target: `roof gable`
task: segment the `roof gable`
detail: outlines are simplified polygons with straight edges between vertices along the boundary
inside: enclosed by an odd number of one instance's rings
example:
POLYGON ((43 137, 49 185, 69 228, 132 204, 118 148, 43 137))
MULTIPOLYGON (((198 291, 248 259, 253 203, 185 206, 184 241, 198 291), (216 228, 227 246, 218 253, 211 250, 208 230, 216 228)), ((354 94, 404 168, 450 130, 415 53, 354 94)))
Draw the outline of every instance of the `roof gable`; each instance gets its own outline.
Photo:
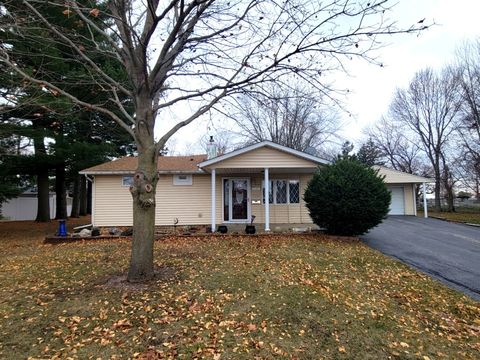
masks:
POLYGON ((374 169, 379 169, 379 174, 385 176, 384 182, 388 184, 395 183, 421 183, 425 182, 427 183, 432 182, 432 179, 411 174, 407 173, 381 166, 373 166, 374 169))
POLYGON ((205 168, 262 168, 267 167, 272 168, 291 167, 289 168, 302 167, 316 167, 322 164, 328 164, 329 162, 325 160, 309 154, 296 150, 268 141, 264 141, 259 143, 239 149, 200 163, 198 167, 205 168))

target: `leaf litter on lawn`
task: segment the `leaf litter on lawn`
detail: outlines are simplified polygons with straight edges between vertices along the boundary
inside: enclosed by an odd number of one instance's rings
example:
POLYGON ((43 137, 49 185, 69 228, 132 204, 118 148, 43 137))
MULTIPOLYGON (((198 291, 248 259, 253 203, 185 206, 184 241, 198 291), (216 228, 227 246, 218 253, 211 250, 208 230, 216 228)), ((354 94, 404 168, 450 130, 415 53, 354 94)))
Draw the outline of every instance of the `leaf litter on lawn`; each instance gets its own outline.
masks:
POLYGON ((235 359, 268 358, 367 358, 376 359, 389 358, 420 359, 455 358, 474 359, 480 357, 479 332, 480 309, 478 304, 419 273, 370 249, 354 239, 331 238, 326 236, 286 235, 256 238, 246 236, 171 238, 155 243, 156 268, 164 270, 163 275, 141 288, 129 289, 118 275, 126 271, 130 252, 129 241, 124 240, 42 246, 18 248, 7 256, 0 255, 0 357, 5 358, 192 358, 235 359))

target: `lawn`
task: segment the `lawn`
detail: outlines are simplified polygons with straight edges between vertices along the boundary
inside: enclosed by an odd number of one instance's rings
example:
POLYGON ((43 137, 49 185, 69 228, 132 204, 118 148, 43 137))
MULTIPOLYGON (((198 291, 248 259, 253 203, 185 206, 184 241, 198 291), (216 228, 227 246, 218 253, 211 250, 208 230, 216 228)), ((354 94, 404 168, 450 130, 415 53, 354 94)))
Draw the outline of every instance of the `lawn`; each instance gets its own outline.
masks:
MULTIPOLYGON (((452 221, 470 223, 476 224, 480 224, 480 209, 476 208, 457 208, 455 212, 437 212, 432 209, 428 211, 429 216, 443 218, 452 221)), ((417 216, 423 216, 423 211, 419 211, 417 216)))
POLYGON ((234 236, 219 238, 172 238, 156 242, 155 250, 158 279, 145 286, 127 286, 117 280, 127 267, 129 252, 129 240, 104 241, 41 246, 42 231, 54 229, 26 223, 20 226, 0 222, 0 358, 132 358, 185 358, 242 359, 265 358, 320 359, 480 359, 480 304, 365 246, 357 240, 322 236, 293 235, 265 238, 234 236))

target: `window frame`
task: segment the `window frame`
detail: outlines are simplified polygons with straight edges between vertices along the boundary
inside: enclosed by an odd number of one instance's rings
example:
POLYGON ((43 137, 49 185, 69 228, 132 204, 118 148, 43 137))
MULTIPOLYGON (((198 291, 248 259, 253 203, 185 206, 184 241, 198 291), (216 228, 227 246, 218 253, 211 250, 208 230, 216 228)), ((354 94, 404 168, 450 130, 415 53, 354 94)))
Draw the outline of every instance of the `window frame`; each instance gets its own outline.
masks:
POLYGON ((133 175, 123 175, 122 178, 122 187, 129 187, 133 185, 133 175), (130 179, 128 184, 125 183, 126 178, 127 179, 130 179))
MULTIPOLYGON (((272 191, 272 202, 269 202, 270 204, 275 205, 291 205, 300 204, 301 200, 300 191, 300 180, 298 179, 269 179, 271 185, 273 182, 272 191), (286 203, 277 203, 277 181, 285 181, 286 183, 286 203), (299 191, 298 202, 292 203, 290 201, 290 181, 294 181, 298 183, 299 191)), ((265 182, 266 181, 262 180, 262 205, 265 205, 265 182)), ((269 190, 270 192, 270 187, 269 190)))
POLYGON ((174 174, 173 177, 173 186, 189 186, 193 185, 193 175, 191 174, 174 174), (180 177, 185 177, 185 179, 181 179, 180 177))
POLYGON ((298 179, 289 179, 288 181, 287 179, 288 185, 287 189, 288 193, 288 204, 300 204, 301 199, 300 190, 301 192, 300 184, 300 180, 298 179), (298 201, 296 202, 291 202, 290 197, 290 186, 292 182, 295 182, 298 186, 298 201))

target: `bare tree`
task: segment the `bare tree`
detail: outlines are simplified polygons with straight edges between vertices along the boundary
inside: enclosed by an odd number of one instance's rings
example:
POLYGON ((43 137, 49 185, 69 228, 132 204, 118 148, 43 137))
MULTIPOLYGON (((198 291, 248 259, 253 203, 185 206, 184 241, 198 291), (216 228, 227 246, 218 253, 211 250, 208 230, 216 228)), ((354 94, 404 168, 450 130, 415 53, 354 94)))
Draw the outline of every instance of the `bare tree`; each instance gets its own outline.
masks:
POLYGON ((380 152, 382 157, 387 165, 396 170, 412 174, 424 176, 429 175, 420 152, 420 148, 417 143, 408 138, 408 129, 387 117, 382 117, 377 123, 365 131, 366 135, 371 139, 376 147, 380 152))
POLYGON ((236 102, 236 111, 227 115, 234 120, 241 130, 238 135, 248 143, 254 143, 267 140, 302 151, 311 148, 320 150, 332 140, 336 138, 340 126, 335 112, 323 104, 320 98, 311 90, 287 87, 275 84, 260 92, 244 95, 239 97, 236 102))
POLYGON ((327 2, 300 0, 276 1, 258 0, 174 0, 169 1, 149 0, 104 0, 100 1, 70 0, 1 0, 0 4, 1 26, 0 61, 28 81, 52 93, 64 96, 77 106, 106 114, 116 121, 136 142, 138 154, 138 165, 132 186, 134 234, 128 280, 141 281, 153 277, 153 250, 156 184, 158 180, 157 155, 171 136, 178 130, 214 108, 225 97, 254 88, 259 84, 280 81, 284 75, 295 73, 298 81, 305 81, 317 89, 323 89, 323 74, 335 69, 342 69, 343 60, 359 57, 373 61, 369 54, 379 46, 380 36, 402 33, 417 32, 428 27, 421 22, 405 29, 385 20, 389 10, 389 2, 385 0, 362 1, 334 0, 327 2), (85 70, 82 79, 69 78, 54 82, 45 77, 37 79, 35 70, 16 60, 18 44, 9 42, 9 36, 12 32, 18 35, 34 49, 39 37, 62 45, 63 53, 50 54, 45 48, 45 61, 58 56, 64 57, 66 62, 80 62, 85 70), (81 81, 89 91, 109 93, 109 101, 117 107, 116 111, 109 110, 104 103, 82 101, 69 91, 68 83, 81 81), (106 57, 123 65, 130 79, 124 82, 118 81, 108 66, 99 65, 95 58, 106 57), (155 136, 156 120, 174 113, 179 120, 172 128, 159 137, 155 136), (77 31, 78 27, 88 28, 89 32, 98 36, 83 36, 77 31), (121 99, 125 97, 131 99, 132 112, 121 99), (64 14, 65 21, 59 21, 58 13, 64 14))
POLYGON ((456 166, 459 180, 465 188, 469 189, 474 193, 477 200, 480 200, 480 157, 477 157, 474 153, 464 150, 460 156, 457 160, 456 166))
POLYGON ((458 72, 459 84, 459 90, 461 98, 461 117, 458 129, 458 133, 461 139, 463 146, 463 151, 460 157, 459 166, 462 181, 465 186, 475 191, 477 198, 479 198, 480 163, 480 39, 475 41, 466 43, 457 51, 457 61, 456 68, 458 72))
POLYGON ((398 89, 390 107, 391 116, 401 123, 406 125, 416 136, 423 152, 431 163, 435 180, 435 207, 437 211, 441 211, 440 193, 441 195, 443 159, 446 155, 449 140, 456 129, 456 122, 460 107, 457 90, 457 79, 450 70, 446 69, 439 74, 435 73, 432 69, 428 68, 417 73, 407 89, 398 89))

